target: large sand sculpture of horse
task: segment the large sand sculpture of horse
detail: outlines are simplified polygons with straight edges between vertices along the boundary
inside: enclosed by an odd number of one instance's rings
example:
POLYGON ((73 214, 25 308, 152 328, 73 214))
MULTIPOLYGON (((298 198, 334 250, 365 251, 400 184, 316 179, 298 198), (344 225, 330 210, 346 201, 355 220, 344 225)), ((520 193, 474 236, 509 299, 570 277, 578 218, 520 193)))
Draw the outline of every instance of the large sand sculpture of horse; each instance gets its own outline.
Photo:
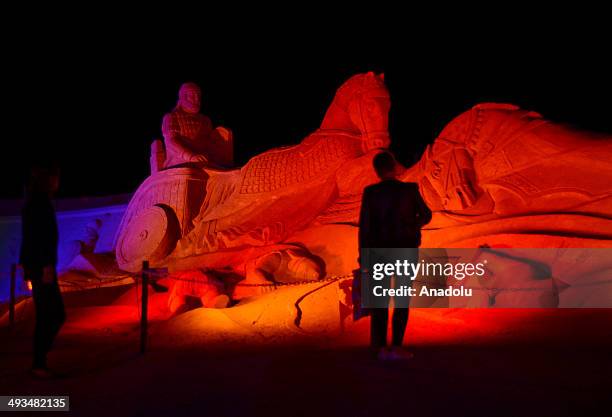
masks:
MULTIPOLYGON (((118 234, 116 255, 119 267, 136 272, 144 259, 177 271, 203 269, 229 270, 242 278, 288 282, 317 279, 330 274, 347 274, 357 266, 357 227, 360 199, 364 187, 377 180, 370 165, 372 156, 390 143, 388 132, 389 95, 381 75, 369 73, 354 76, 339 89, 319 129, 297 145, 274 149, 256 156, 240 169, 224 171, 203 167, 170 168, 154 174, 144 182, 136 193, 125 215, 118 234)), ((488 246, 557 248, 566 247, 610 247, 612 237, 612 138, 548 121, 536 113, 505 104, 480 104, 450 122, 416 164, 403 172, 400 179, 418 183, 425 200, 435 214, 423 233, 423 247, 435 248, 488 246)))
MULTIPOLYGON (((138 271, 143 260, 147 260, 154 266, 168 266, 175 270, 206 268, 231 268, 243 274, 250 260, 265 258, 257 264, 269 272, 278 271, 278 280, 316 279, 326 271, 326 260, 313 255, 308 247, 310 240, 306 238, 293 239, 297 233, 322 225, 350 223, 354 226, 343 226, 353 232, 363 188, 376 180, 370 163, 375 150, 389 146, 388 121, 390 100, 383 76, 371 73, 355 75, 341 86, 329 108, 319 129, 298 144, 270 150, 254 157, 239 169, 224 171, 207 167, 187 166, 166 169, 155 173, 143 183, 133 197, 120 227, 116 243, 116 255, 119 266, 127 271, 138 271)), ((354 248, 341 248, 353 254, 354 248)), ((325 240, 335 237, 318 235, 325 240)))

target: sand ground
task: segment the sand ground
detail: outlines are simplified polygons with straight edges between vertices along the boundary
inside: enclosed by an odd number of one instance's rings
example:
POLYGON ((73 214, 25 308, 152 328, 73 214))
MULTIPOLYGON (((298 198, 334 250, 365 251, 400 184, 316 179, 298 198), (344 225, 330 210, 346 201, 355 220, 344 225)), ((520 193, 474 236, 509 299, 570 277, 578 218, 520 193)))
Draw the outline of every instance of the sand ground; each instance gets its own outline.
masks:
POLYGON ((417 357, 404 363, 387 363, 374 360, 366 347, 368 321, 362 321, 339 336, 292 343, 247 345, 233 341, 207 346, 181 346, 166 339, 167 322, 154 322, 151 326, 150 350, 144 355, 139 354, 138 325, 132 312, 117 306, 115 310, 75 307, 68 309, 68 320, 49 359, 51 366, 64 374, 61 378, 50 381, 33 380, 27 372, 31 356, 30 340, 31 324, 24 323, 11 330, 0 328, 0 395, 70 395, 71 415, 86 416, 384 416, 400 415, 485 416, 561 416, 610 415, 612 399, 612 312, 608 310, 502 310, 412 311, 406 342, 417 357))

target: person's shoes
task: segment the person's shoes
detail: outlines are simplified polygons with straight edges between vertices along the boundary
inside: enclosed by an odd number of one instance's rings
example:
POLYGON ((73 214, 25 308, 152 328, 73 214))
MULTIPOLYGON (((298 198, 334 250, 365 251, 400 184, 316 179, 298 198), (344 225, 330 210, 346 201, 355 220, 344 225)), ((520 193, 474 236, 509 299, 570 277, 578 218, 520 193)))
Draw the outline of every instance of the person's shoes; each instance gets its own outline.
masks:
POLYGON ((389 348, 385 347, 379 348, 377 358, 377 359, 381 361, 385 361, 390 359, 389 355, 390 351, 389 348))
POLYGON ((407 360, 415 358, 413 353, 408 351, 401 347, 396 346, 392 346, 394 347, 389 348, 387 354, 386 353, 387 360, 407 360))
POLYGON ((35 367, 30 370, 30 373, 33 378, 44 380, 51 379, 55 378, 55 376, 48 368, 40 367, 35 367))

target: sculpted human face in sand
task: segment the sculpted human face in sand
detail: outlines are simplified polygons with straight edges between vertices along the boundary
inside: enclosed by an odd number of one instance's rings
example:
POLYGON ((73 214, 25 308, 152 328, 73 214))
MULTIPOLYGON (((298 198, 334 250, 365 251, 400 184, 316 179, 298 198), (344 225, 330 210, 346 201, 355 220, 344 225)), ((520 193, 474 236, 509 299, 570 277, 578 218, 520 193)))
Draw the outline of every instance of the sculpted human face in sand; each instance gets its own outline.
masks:
POLYGON ((179 100, 178 104, 185 112, 195 114, 199 112, 201 104, 201 90, 196 84, 192 83, 186 83, 181 86, 179 93, 179 100))

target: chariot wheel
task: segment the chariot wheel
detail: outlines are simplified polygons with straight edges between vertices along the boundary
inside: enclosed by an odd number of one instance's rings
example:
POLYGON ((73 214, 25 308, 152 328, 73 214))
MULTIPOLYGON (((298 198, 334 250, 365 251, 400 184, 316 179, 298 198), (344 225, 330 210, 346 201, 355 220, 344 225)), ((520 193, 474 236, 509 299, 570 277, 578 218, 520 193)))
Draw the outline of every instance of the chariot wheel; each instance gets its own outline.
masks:
POLYGON ((158 205, 145 209, 131 219, 128 224, 122 231, 117 241, 116 256, 119 267, 123 270, 136 273, 142 269, 142 262, 146 260, 152 265, 158 263, 171 253, 180 237, 180 224, 175 214, 170 207, 158 205))

